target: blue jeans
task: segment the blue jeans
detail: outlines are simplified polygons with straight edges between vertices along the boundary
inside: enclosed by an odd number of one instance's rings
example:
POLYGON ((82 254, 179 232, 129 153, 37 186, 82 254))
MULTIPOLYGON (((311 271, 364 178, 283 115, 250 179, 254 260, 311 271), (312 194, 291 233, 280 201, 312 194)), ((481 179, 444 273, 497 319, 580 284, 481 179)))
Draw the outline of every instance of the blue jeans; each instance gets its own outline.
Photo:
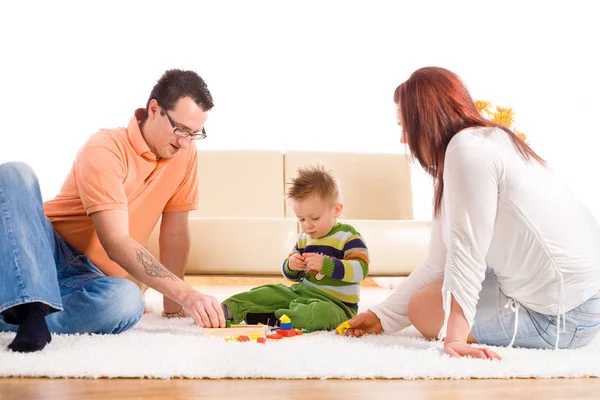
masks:
MULTIPOLYGON (((144 310, 143 298, 140 289, 132 282, 126 279, 106 276, 83 254, 71 246, 55 232, 49 219, 44 215, 42 199, 38 181, 32 169, 24 163, 12 162, 0 165, 0 313, 15 306, 32 302, 40 302, 51 306, 51 312, 46 318, 50 332, 59 333, 92 333, 113 334, 122 332, 132 327, 140 320, 144 310)), ((18 326, 8 324, 0 314, 0 331, 16 331, 18 326)))
MULTIPOLYGON (((514 347, 554 349, 557 341, 557 315, 547 315, 536 312, 521 305, 517 308, 505 307, 512 300, 501 291, 496 276, 492 270, 488 268, 485 279, 482 284, 482 288, 471 333, 479 344, 501 346, 509 345, 514 334, 515 325, 517 322, 517 332, 514 343, 514 347)), ((589 344, 600 331, 600 291, 579 306, 565 313, 565 326, 563 331, 562 315, 558 344, 559 349, 576 348, 589 344)))

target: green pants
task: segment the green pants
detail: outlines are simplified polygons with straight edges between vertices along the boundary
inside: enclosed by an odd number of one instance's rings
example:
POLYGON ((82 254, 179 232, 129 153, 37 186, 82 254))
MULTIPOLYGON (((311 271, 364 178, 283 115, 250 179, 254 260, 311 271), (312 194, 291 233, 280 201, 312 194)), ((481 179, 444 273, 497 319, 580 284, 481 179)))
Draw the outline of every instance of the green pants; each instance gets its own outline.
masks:
POLYGON ((254 288, 249 291, 237 294, 222 302, 229 307, 233 316, 233 323, 238 323, 244 320, 247 313, 274 313, 278 319, 284 314, 291 318, 293 328, 315 330, 329 330, 334 329, 341 323, 357 315, 357 310, 349 307, 339 300, 329 297, 318 290, 303 284, 295 284, 290 287, 280 284, 265 285, 254 288))

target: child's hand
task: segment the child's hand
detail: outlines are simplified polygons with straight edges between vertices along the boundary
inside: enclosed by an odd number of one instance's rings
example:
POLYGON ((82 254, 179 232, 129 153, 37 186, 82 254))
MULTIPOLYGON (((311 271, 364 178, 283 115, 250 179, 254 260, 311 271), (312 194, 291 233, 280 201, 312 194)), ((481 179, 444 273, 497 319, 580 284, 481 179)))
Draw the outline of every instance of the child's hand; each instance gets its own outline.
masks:
POLYGON ((323 264, 324 256, 321 255, 316 253, 305 253, 304 256, 304 260, 307 267, 312 271, 320 272, 322 268, 323 264))
POLYGON ((306 267, 305 262, 305 260, 303 256, 297 253, 296 253, 289 257, 289 263, 288 265, 290 270, 299 271, 305 271, 306 267))

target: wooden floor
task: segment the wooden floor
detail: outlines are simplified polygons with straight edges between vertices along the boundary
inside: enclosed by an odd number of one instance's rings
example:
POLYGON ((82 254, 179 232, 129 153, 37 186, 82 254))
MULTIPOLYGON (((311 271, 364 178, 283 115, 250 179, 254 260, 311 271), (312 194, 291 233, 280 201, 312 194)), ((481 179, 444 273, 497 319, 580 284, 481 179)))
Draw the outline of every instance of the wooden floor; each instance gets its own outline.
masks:
POLYGON ((107 379, 91 380, 69 379, 28 379, 6 378, 0 380, 0 400, 55 399, 65 400, 70 399, 86 400, 115 399, 192 399, 196 398, 211 399, 254 399, 261 400, 276 399, 280 400, 291 399, 307 400, 342 399, 346 400, 359 399, 441 399, 445 400, 462 399, 472 400, 477 399, 493 400, 508 399, 546 400, 557 399, 596 399, 600 397, 600 379, 553 379, 549 380, 533 379, 498 380, 233 380, 157 380, 107 379))

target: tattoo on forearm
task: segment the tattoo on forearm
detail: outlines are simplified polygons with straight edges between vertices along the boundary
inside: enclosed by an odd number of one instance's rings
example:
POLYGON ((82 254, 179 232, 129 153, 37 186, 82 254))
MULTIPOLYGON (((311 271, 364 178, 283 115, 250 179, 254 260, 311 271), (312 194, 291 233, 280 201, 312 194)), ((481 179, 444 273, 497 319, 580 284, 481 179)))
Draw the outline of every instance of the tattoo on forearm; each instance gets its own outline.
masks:
POLYGON ((137 248, 136 251, 137 260, 143 267, 147 275, 150 276, 160 278, 169 278, 176 281, 175 275, 164 267, 144 248, 137 248))

